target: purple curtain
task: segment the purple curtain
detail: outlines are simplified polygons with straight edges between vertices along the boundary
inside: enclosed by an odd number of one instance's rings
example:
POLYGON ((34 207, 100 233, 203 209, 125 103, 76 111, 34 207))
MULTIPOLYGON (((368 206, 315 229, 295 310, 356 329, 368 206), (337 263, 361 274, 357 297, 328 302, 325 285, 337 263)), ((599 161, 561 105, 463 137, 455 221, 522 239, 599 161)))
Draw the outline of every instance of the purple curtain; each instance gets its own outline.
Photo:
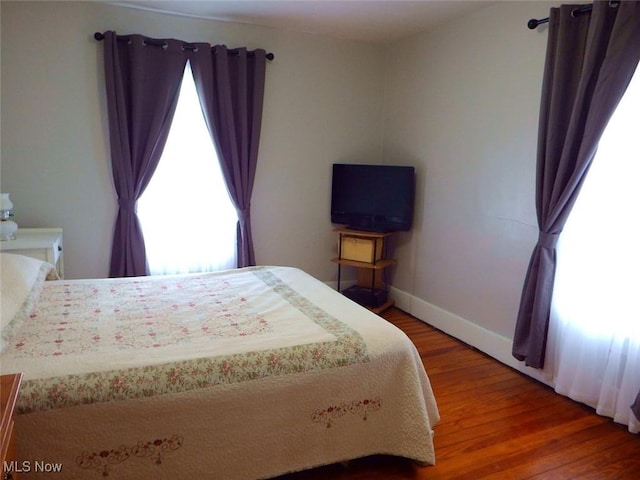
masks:
POLYGON ((585 5, 566 5, 551 9, 539 124, 536 191, 536 205, 539 229, 539 238, 531 257, 524 284, 515 332, 512 352, 514 357, 535 368, 543 368, 556 262, 556 242, 574 203, 597 148, 600 137, 632 77, 640 56, 640 1, 621 2, 615 6, 606 1, 596 1, 590 14, 573 14, 574 10, 585 5))
POLYGON ((183 49, 183 42, 175 40, 157 40, 137 35, 117 37, 114 31, 105 32, 104 59, 113 179, 118 199, 118 212, 115 225, 110 268, 110 277, 136 276, 149 274, 143 236, 135 210, 137 200, 143 192, 152 176, 163 151, 177 103, 180 84, 187 58, 183 49))
POLYGON ((640 391, 631 407, 632 411, 637 419, 640 421, 640 391))
POLYGON ((237 244, 237 255, 238 267, 256 265, 251 228, 250 203, 256 169, 261 126, 264 91, 266 62, 265 51, 260 49, 252 51, 242 48, 229 50, 222 44, 209 49, 199 48, 190 59, 195 83, 208 127, 215 144, 221 167, 229 193, 238 213, 237 244))

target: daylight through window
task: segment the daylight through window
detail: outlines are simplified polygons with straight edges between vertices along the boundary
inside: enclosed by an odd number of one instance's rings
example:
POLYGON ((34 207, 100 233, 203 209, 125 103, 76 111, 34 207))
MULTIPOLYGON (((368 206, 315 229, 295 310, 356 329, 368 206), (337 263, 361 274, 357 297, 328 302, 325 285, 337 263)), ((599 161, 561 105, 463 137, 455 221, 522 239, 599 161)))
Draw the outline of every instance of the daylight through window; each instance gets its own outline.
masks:
POLYGON ((175 115, 162 157, 149 185, 138 202, 137 212, 142 226, 151 274, 166 274, 214 271, 236 267, 236 231, 237 215, 229 197, 219 165, 214 147, 203 116, 189 64, 186 66, 175 115))
POLYGON ((640 176, 640 156, 636 145, 637 129, 640 124, 640 75, 637 71, 600 140, 598 150, 575 205, 560 237, 557 252, 558 259, 550 328, 551 347, 547 358, 551 358, 556 391, 595 408, 597 412, 628 426, 631 432, 640 432, 640 422, 636 421, 629 407, 637 396, 640 383, 640 315, 637 305, 637 296, 640 289, 640 190, 636 187, 640 176))

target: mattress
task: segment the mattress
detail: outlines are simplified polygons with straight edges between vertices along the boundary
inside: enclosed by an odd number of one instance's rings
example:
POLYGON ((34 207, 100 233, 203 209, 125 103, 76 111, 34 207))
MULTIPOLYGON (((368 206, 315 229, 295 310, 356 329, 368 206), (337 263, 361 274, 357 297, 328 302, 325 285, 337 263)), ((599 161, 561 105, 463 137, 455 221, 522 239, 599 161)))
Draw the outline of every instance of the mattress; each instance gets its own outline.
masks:
POLYGON ((94 478, 109 476, 125 479, 190 477, 236 479, 259 479, 374 454, 400 455, 424 464, 434 464, 433 429, 439 418, 436 402, 420 358, 412 342, 400 330, 299 269, 288 267, 255 267, 208 274, 143 278, 46 281, 42 266, 13 318, 3 320, 4 347, 0 363, 2 373, 23 372, 24 378, 17 406, 16 428, 20 465, 28 467, 25 478, 47 478, 47 472, 36 472, 37 464, 59 465, 65 478, 94 478))

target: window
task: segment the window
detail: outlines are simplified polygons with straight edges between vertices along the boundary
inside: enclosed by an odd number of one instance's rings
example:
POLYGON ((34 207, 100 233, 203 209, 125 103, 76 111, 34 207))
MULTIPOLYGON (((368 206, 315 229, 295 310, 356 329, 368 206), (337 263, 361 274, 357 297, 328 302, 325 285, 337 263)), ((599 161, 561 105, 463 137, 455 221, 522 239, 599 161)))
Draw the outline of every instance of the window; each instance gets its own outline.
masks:
POLYGON ((636 74, 608 125, 599 144, 598 151, 562 235, 562 254, 559 258, 567 275, 566 302, 560 302, 564 309, 579 309, 580 323, 589 334, 596 336, 614 331, 623 335, 635 334, 640 342, 640 312, 637 311, 635 297, 640 290, 638 282, 640 271, 640 169, 640 159, 636 143, 637 129, 640 124, 640 75, 636 74), (635 312, 635 319, 625 312, 635 312), (572 293, 580 296, 573 299, 572 293))
POLYGON ((162 157, 150 183, 139 200, 137 210, 144 236, 149 266, 151 274, 168 274, 213 271, 236 267, 236 231, 237 215, 229 197, 219 165, 216 153, 201 110, 190 66, 186 65, 175 115, 162 157))
POLYGON ((634 419, 629 407, 637 395, 640 384, 640 313, 636 300, 640 287, 640 159, 636 143, 637 131, 640 122, 640 73, 638 69, 609 123, 599 144, 598 151, 558 243, 558 260, 552 310, 550 337, 554 335, 554 373, 557 391, 594 407, 600 414, 608 416, 637 432, 640 426, 634 419))

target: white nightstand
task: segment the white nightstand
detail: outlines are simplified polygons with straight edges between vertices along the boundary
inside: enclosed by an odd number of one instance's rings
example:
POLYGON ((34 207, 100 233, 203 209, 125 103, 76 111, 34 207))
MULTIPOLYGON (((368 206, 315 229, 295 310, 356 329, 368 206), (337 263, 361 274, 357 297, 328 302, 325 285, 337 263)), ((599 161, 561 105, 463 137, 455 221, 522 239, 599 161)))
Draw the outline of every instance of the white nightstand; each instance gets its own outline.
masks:
POLYGON ((64 279, 63 246, 63 230, 60 228, 19 228, 17 232, 15 240, 0 241, 0 251, 4 252, 24 255, 48 262, 55 266, 60 277, 64 279))

